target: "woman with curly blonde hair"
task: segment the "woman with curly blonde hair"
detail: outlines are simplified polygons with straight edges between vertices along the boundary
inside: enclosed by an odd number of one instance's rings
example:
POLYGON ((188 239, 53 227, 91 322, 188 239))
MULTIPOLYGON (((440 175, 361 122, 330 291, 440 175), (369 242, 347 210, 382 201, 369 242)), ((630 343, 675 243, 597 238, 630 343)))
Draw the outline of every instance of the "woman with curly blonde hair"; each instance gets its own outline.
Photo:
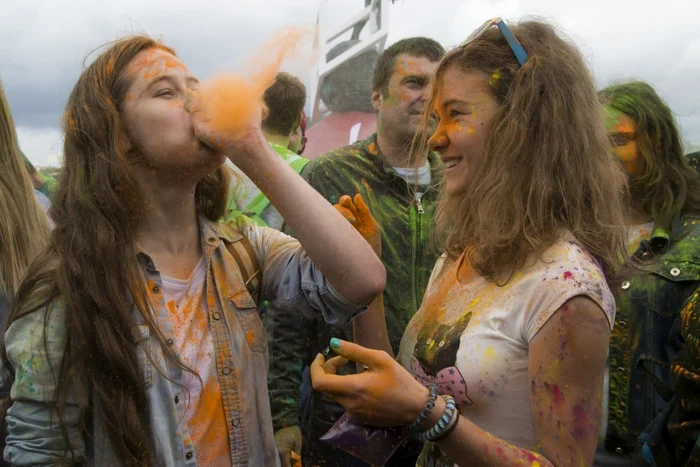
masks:
POLYGON ((605 358, 616 307, 608 284, 615 276, 625 255, 624 212, 625 178, 611 155, 591 73, 579 51, 543 21, 525 21, 509 27, 499 18, 487 22, 464 43, 447 54, 439 64, 429 110, 436 114, 440 124, 427 142, 431 149, 439 152, 445 166, 444 196, 436 220, 444 255, 435 267, 422 306, 411 321, 402 340, 397 362, 382 352, 335 340, 330 344, 340 356, 326 362, 320 355, 312 368, 314 388, 339 401, 362 423, 383 426, 401 425, 426 442, 418 466, 591 465, 600 428, 605 358), (369 369, 360 375, 338 376, 333 373, 347 358, 364 364, 369 369))

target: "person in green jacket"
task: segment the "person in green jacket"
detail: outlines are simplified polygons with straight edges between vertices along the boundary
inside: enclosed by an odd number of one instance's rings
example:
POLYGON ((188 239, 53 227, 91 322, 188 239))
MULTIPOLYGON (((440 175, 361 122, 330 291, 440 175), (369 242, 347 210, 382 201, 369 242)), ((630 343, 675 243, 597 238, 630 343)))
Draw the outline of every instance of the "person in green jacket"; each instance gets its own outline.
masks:
MULTIPOLYGON (((264 92, 264 102, 268 109, 267 117, 262 121, 263 134, 270 145, 298 174, 309 161, 297 154, 299 147, 293 147, 289 148, 292 137, 301 123, 303 110, 306 99, 306 89, 302 82, 294 76, 284 72, 279 72, 276 77, 275 82, 264 92)), ((232 193, 227 211, 226 218, 231 218, 241 214, 248 216, 253 222, 259 225, 281 230, 284 220, 268 198, 236 167, 232 167, 233 172, 232 181, 232 193)))
MULTIPOLYGON (((412 154, 411 147, 429 97, 434 70, 445 51, 441 45, 432 39, 417 37, 399 41, 384 51, 378 60, 373 77, 372 104, 377 112, 377 132, 366 139, 333 151, 311 161, 300 174, 332 204, 338 203, 343 195, 361 194, 382 230, 382 261, 389 273, 383 297, 391 346, 396 352, 407 324, 420 306, 432 269, 439 255, 431 246, 430 234, 434 210, 438 195, 442 169, 439 159, 435 153, 412 154)), ((271 345, 271 373, 268 381, 272 405, 273 423, 280 452, 298 449, 303 431, 302 465, 347 466, 363 466, 367 464, 319 440, 343 412, 343 408, 317 394, 312 395, 307 381, 303 386, 301 399, 303 423, 299 418, 300 402, 299 386, 302 382, 302 369, 308 366, 315 355, 326 347, 331 336, 352 340, 353 326, 330 326, 315 320, 306 320, 291 313, 279 313, 276 317, 271 345)), ((413 465, 420 449, 410 445, 403 448, 387 465, 413 465)), ((355 371, 349 366, 342 371, 355 371)))

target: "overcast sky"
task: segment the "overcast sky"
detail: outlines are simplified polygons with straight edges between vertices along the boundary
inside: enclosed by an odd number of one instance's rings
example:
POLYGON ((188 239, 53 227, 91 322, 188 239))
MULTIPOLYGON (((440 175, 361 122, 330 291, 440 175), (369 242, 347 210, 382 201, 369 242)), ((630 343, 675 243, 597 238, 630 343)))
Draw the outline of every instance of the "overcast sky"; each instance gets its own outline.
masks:
MULTIPOLYGON (((173 48, 196 76, 204 78, 219 70, 235 69, 236 63, 283 25, 314 25, 320 0, 100 0, 3 0, 0 21, 0 77, 12 107, 22 148, 32 162, 39 166, 60 164, 61 142, 59 120, 69 93, 92 50, 130 32, 143 32, 158 37, 173 48)), ((431 36, 447 47, 456 45, 485 20, 496 15, 513 21, 529 15, 542 16, 554 22, 581 47, 597 77, 599 88, 623 79, 636 78, 649 82, 667 100, 679 121, 686 141, 700 145, 700 37, 697 33, 697 19, 700 15, 699 0, 398 0, 390 10, 389 43, 415 35, 431 36)), ((364 0, 328 0, 334 20, 341 21, 362 8, 364 0)), ((312 70, 297 65, 295 70, 306 83, 313 80, 312 70)))

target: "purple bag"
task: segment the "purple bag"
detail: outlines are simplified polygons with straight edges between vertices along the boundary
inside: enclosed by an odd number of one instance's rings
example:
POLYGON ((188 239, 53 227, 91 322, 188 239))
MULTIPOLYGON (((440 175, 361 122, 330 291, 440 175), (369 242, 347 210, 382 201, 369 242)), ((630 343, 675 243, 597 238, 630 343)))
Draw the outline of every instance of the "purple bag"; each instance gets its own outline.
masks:
POLYGON ((321 439, 357 457, 374 466, 381 466, 385 465, 405 439, 401 427, 382 428, 363 425, 351 419, 346 412, 340 418, 321 439))

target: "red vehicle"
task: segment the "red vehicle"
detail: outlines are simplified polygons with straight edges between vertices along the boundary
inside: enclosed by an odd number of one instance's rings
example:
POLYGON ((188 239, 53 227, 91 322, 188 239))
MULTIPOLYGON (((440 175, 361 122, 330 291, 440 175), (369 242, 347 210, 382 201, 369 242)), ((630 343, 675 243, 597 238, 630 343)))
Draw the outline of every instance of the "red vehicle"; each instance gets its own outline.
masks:
POLYGON ((389 0, 365 0, 365 8, 355 17, 351 18, 338 29, 331 31, 325 30, 328 0, 321 0, 318 23, 322 52, 316 83, 312 90, 312 104, 310 126, 306 135, 308 139, 303 156, 312 159, 331 150, 346 146, 367 137, 376 131, 376 114, 371 104, 371 94, 373 70, 379 55, 383 52, 388 32, 388 12, 390 5, 389 0), (350 39, 344 39, 351 30, 350 39))

